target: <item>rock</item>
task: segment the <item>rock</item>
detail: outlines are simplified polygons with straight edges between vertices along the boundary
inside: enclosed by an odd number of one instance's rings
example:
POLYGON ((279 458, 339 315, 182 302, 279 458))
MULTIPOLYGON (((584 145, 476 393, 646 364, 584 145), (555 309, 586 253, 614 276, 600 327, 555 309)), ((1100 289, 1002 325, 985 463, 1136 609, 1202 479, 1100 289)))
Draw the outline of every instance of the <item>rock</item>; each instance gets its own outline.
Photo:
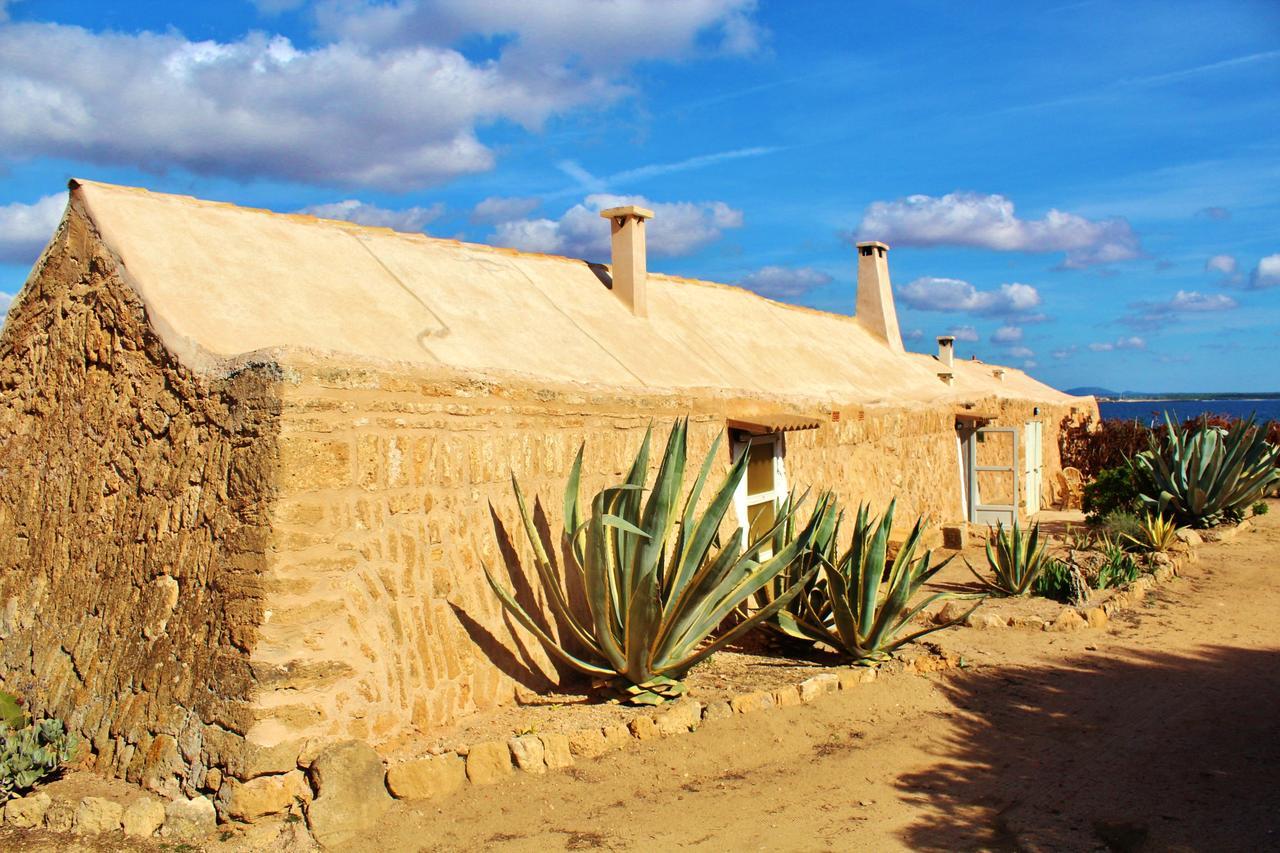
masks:
POLYGON ((1015 615, 1010 618, 1008 622, 1009 626, 1015 628, 1022 628, 1034 630, 1046 630, 1049 623, 1039 617, 1024 615, 1015 615))
POLYGON ((1064 608, 1051 623, 1045 623, 1044 630, 1056 632, 1069 632, 1081 630, 1088 626, 1087 621, 1076 610, 1069 608, 1064 608))
POLYGON ((466 771, 468 779, 473 783, 482 785, 495 783, 514 773, 509 746, 505 742, 491 741, 471 745, 466 761, 466 771))
POLYGON ((733 716, 734 711, 727 700, 719 700, 707 704, 703 709, 702 717, 704 721, 712 720, 727 719, 733 716))
POLYGON ((838 672, 837 676, 841 690, 852 689, 859 685, 871 683, 878 678, 878 671, 871 667, 853 666, 838 672))
POLYGON ((757 691, 736 696, 730 700, 730 705, 734 712, 740 714, 748 714, 771 708, 775 705, 775 696, 769 691, 757 691))
POLYGON ((662 733, 658 727, 656 720, 653 717, 645 716, 633 718, 629 723, 628 728, 633 736, 638 740, 646 740, 659 737, 662 733))
POLYGON ((296 769, 284 774, 257 777, 244 783, 230 778, 224 780, 218 795, 217 809, 225 817, 237 821, 251 822, 264 816, 289 812, 292 807, 309 802, 312 798, 312 791, 302 771, 296 769))
POLYGON ((1148 576, 1138 577, 1129 587, 1133 595, 1140 601, 1154 585, 1154 580, 1148 576))
POLYGON ((1097 629, 1105 626, 1108 621, 1108 616, 1104 609, 1100 607, 1093 607, 1086 611, 1084 615, 1087 621, 1088 627, 1097 629))
POLYGON ((393 796, 401 799, 422 800, 443 797, 461 788, 466 782, 465 760, 453 753, 446 755, 412 761, 390 767, 386 775, 386 783, 393 796))
POLYGON ((4 819, 6 823, 16 828, 26 829, 39 827, 44 821, 46 813, 49 809, 52 801, 48 794, 41 792, 20 798, 12 799, 4 805, 4 819))
POLYGON ((802 705, 802 700, 796 687, 789 686, 773 691, 774 700, 776 705, 780 707, 790 707, 802 705))
POLYGON ((73 831, 78 834, 96 834, 113 832, 121 828, 123 805, 107 798, 89 796, 82 799, 76 808, 74 820, 73 831))
POLYGON ((316 796, 306 810, 308 823, 318 843, 327 847, 341 848, 375 830, 393 801, 385 786, 385 769, 377 753, 367 743, 352 740, 329 746, 318 755, 308 771, 316 796))
POLYGON ((547 768, 545 761, 545 752, 542 740, 536 735, 529 734, 512 738, 509 742, 510 753, 517 767, 525 772, 536 773, 545 773, 547 768))
POLYGON ((821 696, 838 691, 839 687, 839 678, 833 673, 824 673, 805 680, 798 686, 798 691, 801 702, 810 703, 816 700, 821 696))
POLYGON ((933 620, 934 624, 940 625, 944 625, 955 622, 963 617, 974 606, 970 603, 954 600, 949 600, 934 615, 933 620))
POLYGON ((1202 545, 1204 541, 1198 532, 1189 528, 1181 528, 1175 534, 1179 540, 1192 547, 1202 545))
POLYGON ((202 796, 192 799, 177 799, 169 802, 165 807, 165 819, 160 833, 165 837, 192 840, 198 840, 213 832, 216 828, 216 812, 213 802, 206 797, 202 796))
POLYGON ((1007 618, 999 616, 993 613, 987 613, 980 612, 970 615, 966 623, 975 629, 984 630, 1001 629, 1009 626, 1007 618))
POLYGON ((608 750, 626 748, 630 743, 632 739, 631 733, 627 726, 619 724, 614 726, 604 726, 602 732, 608 750))
POLYGON ((543 744, 544 758, 547 768, 552 769, 560 769, 574 765, 568 736, 560 733, 548 733, 540 736, 543 744))
POLYGON ((664 735, 672 735, 686 733, 695 729, 700 725, 702 717, 702 705, 698 702, 686 699, 659 714, 655 719, 659 732, 664 735))
POLYGON ((586 758, 595 758, 607 752, 609 747, 602 730, 597 728, 572 731, 567 737, 571 754, 575 756, 586 758))
POLYGON ((967 524, 943 526, 941 530, 943 545, 944 548, 952 550, 963 550, 968 545, 968 528, 967 524))
POLYGON ((134 800, 123 812, 121 821, 125 835, 129 837, 143 838, 150 837, 156 833, 165 822, 166 814, 164 805, 158 800, 147 796, 143 796, 134 800))
POLYGON ((54 832, 70 832, 74 823, 76 805, 71 802, 63 800, 53 802, 46 811, 44 817, 44 823, 46 828, 54 832))
POLYGON ((1154 570, 1153 575, 1154 580, 1158 583, 1169 583, 1176 575, 1175 566, 1169 565, 1167 566, 1159 566, 1154 570))

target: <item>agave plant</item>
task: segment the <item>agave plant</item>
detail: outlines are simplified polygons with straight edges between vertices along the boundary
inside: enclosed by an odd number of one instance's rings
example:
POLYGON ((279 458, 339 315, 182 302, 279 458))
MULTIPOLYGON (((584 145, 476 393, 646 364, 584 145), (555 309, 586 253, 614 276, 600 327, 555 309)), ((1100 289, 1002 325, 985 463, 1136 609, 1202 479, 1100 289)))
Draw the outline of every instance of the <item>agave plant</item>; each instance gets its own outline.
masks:
POLYGON ((790 638, 810 641, 814 638, 795 629, 793 624, 809 606, 806 602, 814 586, 823 583, 820 573, 824 566, 834 565, 838 561, 837 540, 842 514, 832 493, 823 493, 817 500, 808 524, 801 525, 798 511, 800 502, 790 496, 782 506, 782 512, 787 515, 787 520, 773 531, 771 546, 774 552, 779 551, 795 539, 800 530, 810 526, 814 530, 808 546, 796 558, 755 594, 754 603, 757 609, 768 607, 804 578, 810 577, 805 590, 795 596, 770 619, 761 624, 763 628, 790 638))
POLYGON ((1162 441, 1153 435, 1149 441, 1149 449, 1133 457, 1132 465, 1151 485, 1151 495, 1145 492, 1139 496, 1147 507, 1182 524, 1198 527, 1213 526, 1230 517, 1242 517, 1244 510, 1280 479, 1280 448, 1267 443, 1264 430, 1257 426, 1253 417, 1236 422, 1228 429, 1210 426, 1203 421, 1198 429, 1188 431, 1174 423, 1166 412, 1166 435, 1162 441))
POLYGON ((512 482, 523 523, 534 552, 537 575, 554 614, 581 653, 556 640, 484 567, 488 582, 508 612, 543 643, 550 652, 574 668, 625 691, 633 702, 654 704, 684 691, 679 679, 695 664, 773 615, 799 593, 813 572, 800 576, 771 603, 716 635, 721 623, 807 549, 815 529, 812 520, 793 540, 764 560, 760 556, 779 526, 789 523, 791 511, 779 512, 774 526, 754 544, 744 545, 741 528, 721 546, 718 531, 746 470, 747 454, 734 463, 700 516, 696 510, 721 443, 717 437, 689 493, 681 504, 687 452, 687 421, 678 421, 673 427, 647 501, 644 496, 649 464, 651 430, 647 433, 624 484, 597 492, 585 517, 579 495, 582 448, 572 467, 564 498, 566 573, 574 573, 585 592, 588 614, 581 617, 570 605, 570 594, 545 549, 517 481, 512 482))
POLYGON ((923 609, 943 598, 982 598, 986 596, 958 596, 945 592, 932 594, 911 607, 911 599, 950 559, 934 564, 931 550, 916 556, 925 524, 919 518, 891 563, 886 556, 897 501, 891 502, 881 518, 872 517, 866 504, 859 508, 849 549, 835 556, 841 518, 834 501, 827 496, 820 500, 809 525, 814 529, 809 555, 798 560, 796 564, 819 566, 822 571, 807 583, 804 592, 774 614, 774 625, 787 636, 825 644, 853 662, 866 663, 884 659, 902 646, 966 618, 977 606, 949 621, 906 634, 901 633, 923 609))
POLYGON ((1167 519, 1160 514, 1147 512, 1140 521, 1136 534, 1124 533, 1123 538, 1133 544, 1137 550, 1150 553, 1167 552, 1176 545, 1179 526, 1171 519, 1167 519))
POLYGON ((1034 523, 1029 534, 1024 535, 1016 519, 1011 532, 1005 530, 1001 522, 995 531, 989 534, 986 546, 986 555, 993 578, 984 578, 966 561, 966 565, 986 590, 997 596, 1025 596, 1031 591, 1037 579, 1045 569, 1049 561, 1043 544, 1039 544, 1039 525, 1034 523))

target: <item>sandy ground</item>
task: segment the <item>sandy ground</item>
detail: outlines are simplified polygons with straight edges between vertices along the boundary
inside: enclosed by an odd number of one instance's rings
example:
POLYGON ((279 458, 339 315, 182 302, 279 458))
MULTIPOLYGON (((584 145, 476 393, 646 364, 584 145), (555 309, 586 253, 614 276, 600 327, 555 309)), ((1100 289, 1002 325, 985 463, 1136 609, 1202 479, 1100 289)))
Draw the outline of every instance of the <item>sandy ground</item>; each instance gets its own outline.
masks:
POLYGON ((806 706, 717 722, 687 736, 646 743, 570 770, 489 788, 470 788, 442 803, 397 806, 364 850, 627 850, 660 848, 794 850, 1280 850, 1280 503, 1272 511, 1234 542, 1206 545, 1183 579, 1153 593, 1145 607, 1102 630, 1060 635, 1016 629, 956 632, 948 646, 963 645, 971 668, 936 676, 894 678, 806 706))

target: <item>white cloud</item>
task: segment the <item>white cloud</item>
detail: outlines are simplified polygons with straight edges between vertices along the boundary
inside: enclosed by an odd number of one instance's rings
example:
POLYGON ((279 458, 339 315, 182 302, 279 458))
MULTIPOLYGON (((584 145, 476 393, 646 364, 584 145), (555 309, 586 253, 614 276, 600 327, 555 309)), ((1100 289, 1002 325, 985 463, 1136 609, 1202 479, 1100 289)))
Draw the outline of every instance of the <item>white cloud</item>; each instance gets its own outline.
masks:
POLYGON ((0 207, 0 263, 31 264, 35 262, 43 248, 52 236, 63 214, 66 204, 66 195, 61 193, 44 197, 32 204, 16 202, 0 207))
POLYGON ((506 221, 511 221, 525 217, 536 209, 541 202, 539 198, 519 197, 495 197, 486 197, 474 207, 470 218, 471 222, 479 224, 493 224, 506 221))
POLYGON ((1070 358, 1078 352, 1079 346, 1073 344, 1057 349, 1053 350, 1051 354, 1054 359, 1059 360, 1065 360, 1070 358))
POLYGON ((899 298, 905 305, 922 310, 933 311, 961 311, 974 314, 989 315, 1021 315, 1032 311, 1041 305, 1041 298, 1036 288, 1030 285, 1019 283, 1003 283, 998 290, 981 291, 968 282, 951 278, 921 277, 907 284, 899 291, 899 298))
POLYGON ((1015 346, 1008 350, 1010 356, 1021 359, 1027 359, 1031 358, 1035 355, 1034 351, 1027 347, 1023 346, 1015 346))
POLYGON ((1010 344, 1019 342, 1023 340, 1023 328, 1016 326, 1006 325, 1000 327, 991 335, 991 342, 999 344, 1010 344))
POLYGON ((1238 266, 1236 258, 1230 255, 1224 254, 1219 254, 1208 259, 1205 268, 1206 272, 1216 272, 1226 276, 1231 276, 1236 273, 1238 266))
POLYGON ((974 326, 968 325, 951 326, 945 333, 955 338, 959 342, 977 342, 980 338, 978 331, 974 326))
POLYGON ((604 260, 610 257, 610 234, 608 224, 599 217, 600 210, 623 205, 636 205, 651 209, 656 217, 645 223, 648 251, 651 256, 681 256, 693 253, 720 237, 723 229, 741 227, 743 213, 720 201, 655 203, 640 196, 619 196, 607 194, 592 194, 557 219, 523 219, 500 223, 495 230, 494 240, 497 244, 525 250, 604 260))
POLYGON ((924 333, 922 329, 916 328, 915 329, 911 329, 903 333, 904 340, 910 340, 912 341, 924 339, 924 333))
POLYGON ((1203 294, 1196 291, 1179 290, 1172 298, 1166 301, 1140 301, 1129 304, 1130 313, 1121 318, 1122 322, 1135 327, 1144 328, 1157 328, 1177 320, 1183 315, 1221 312, 1235 309, 1239 306, 1236 300, 1224 294, 1203 294))
POLYGON ((1146 343, 1145 339, 1136 336, 1122 337, 1110 342, 1089 343, 1089 350, 1096 352, 1106 352, 1118 350, 1142 350, 1146 348, 1146 343))
POLYGON ((318 19, 324 32, 361 43, 383 47, 419 44, 449 46, 468 36, 480 36, 501 45, 500 64, 514 68, 534 70, 549 63, 578 65, 595 70, 615 70, 641 59, 677 59, 699 50, 735 54, 754 52, 764 36, 752 19, 756 0, 561 0, 534 4, 524 0, 402 0, 393 4, 363 0, 327 0, 318 6, 318 19))
POLYGON ((365 225, 385 227, 402 232, 424 231, 425 226, 443 214, 445 205, 438 203, 425 207, 416 206, 397 210, 388 209, 353 199, 337 202, 310 206, 297 211, 326 219, 344 220, 365 225))
MULTIPOLYGON (((338 38, 299 48, 284 36, 253 32, 235 41, 191 41, 178 32, 100 33, 69 25, 24 22, 0 28, 0 150, 5 160, 52 157, 160 171, 177 167, 201 174, 402 190, 430 185, 493 168, 495 154, 477 137, 477 128, 504 121, 537 131, 548 118, 581 108, 599 108, 633 91, 625 69, 637 61, 704 55, 709 42, 745 50, 754 0, 571 0, 543 5, 514 0, 372 3, 346 0, 324 4, 319 17, 338 38), (496 58, 470 59, 455 47, 480 35, 502 46, 496 58)), ((258 0, 264 12, 290 6, 289 0, 258 0)))
POLYGON ((826 273, 807 267, 794 268, 781 266, 769 265, 740 278, 737 283, 741 286, 767 297, 786 300, 800 297, 817 287, 828 284, 832 281, 832 277, 826 273))
POLYGON ((878 239, 893 244, 921 246, 957 245, 1008 251, 1035 252, 1065 252, 1064 268, 1077 268, 1133 259, 1143 256, 1139 240, 1125 218, 1093 220, 1052 209, 1041 220, 1023 220, 1016 216, 1013 201, 1001 195, 958 192, 939 197, 915 195, 889 202, 877 201, 869 205, 857 230, 861 239, 878 239))
POLYGON ((1280 254, 1275 254, 1262 258, 1251 273, 1249 289, 1263 289, 1280 286, 1280 254))

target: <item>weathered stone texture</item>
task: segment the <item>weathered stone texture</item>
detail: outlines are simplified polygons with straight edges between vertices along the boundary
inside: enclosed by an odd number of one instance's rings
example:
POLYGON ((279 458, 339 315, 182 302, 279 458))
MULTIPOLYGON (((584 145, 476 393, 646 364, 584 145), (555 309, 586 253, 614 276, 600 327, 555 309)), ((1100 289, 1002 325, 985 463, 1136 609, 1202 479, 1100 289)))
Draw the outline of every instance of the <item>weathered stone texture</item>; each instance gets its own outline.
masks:
POLYGON ((247 731, 253 682, 248 658, 263 611, 267 503, 273 485, 279 408, 275 368, 255 364, 223 378, 200 378, 177 363, 149 327, 145 308, 81 213, 73 211, 8 316, 0 342, 0 614, 0 674, 6 687, 27 697, 36 712, 59 716, 90 745, 100 769, 172 794, 194 790, 203 776, 201 741, 206 729, 247 731))

